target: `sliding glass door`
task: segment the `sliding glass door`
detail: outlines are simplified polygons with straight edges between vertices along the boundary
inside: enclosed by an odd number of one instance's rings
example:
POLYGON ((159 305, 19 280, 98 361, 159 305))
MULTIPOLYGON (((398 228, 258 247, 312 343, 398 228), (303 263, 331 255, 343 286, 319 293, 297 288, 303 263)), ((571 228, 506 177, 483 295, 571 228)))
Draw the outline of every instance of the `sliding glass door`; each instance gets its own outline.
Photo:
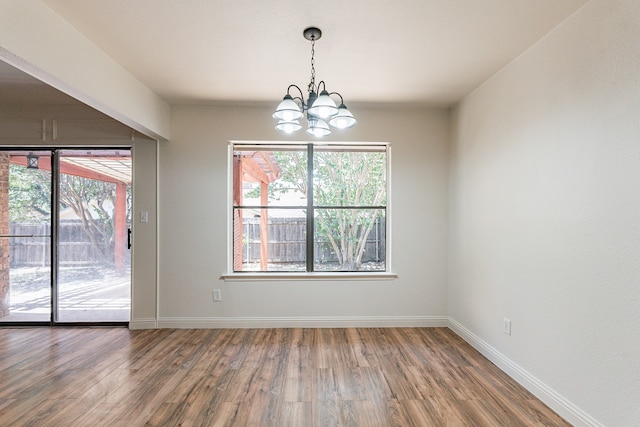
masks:
POLYGON ((52 271, 51 266, 52 194, 51 151, 0 151, 0 322, 50 322, 52 313, 52 271))
POLYGON ((6 187, 0 174, 0 209, 2 220, 0 232, 0 264, 6 260, 7 267, 0 270, 0 322, 45 322, 64 324, 94 324, 129 322, 130 316, 131 260, 130 256, 131 156, 129 149, 94 149, 74 150, 55 149, 44 151, 0 151, 0 172, 7 171, 6 187), (2 204, 3 194, 7 198, 5 211, 2 204))
POLYGON ((130 224, 131 188, 131 158, 129 150, 62 150, 58 152, 60 169, 57 183, 58 193, 57 267, 56 321, 61 323, 130 321, 131 258, 128 245, 130 224))

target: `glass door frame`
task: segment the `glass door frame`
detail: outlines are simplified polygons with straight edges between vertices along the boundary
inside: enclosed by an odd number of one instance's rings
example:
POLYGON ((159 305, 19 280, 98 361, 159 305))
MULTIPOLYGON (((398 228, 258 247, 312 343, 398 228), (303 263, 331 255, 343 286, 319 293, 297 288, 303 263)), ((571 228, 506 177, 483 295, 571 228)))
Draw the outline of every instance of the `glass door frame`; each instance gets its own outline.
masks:
MULTIPOLYGON (((0 320, 0 327, 31 326, 55 326, 76 327, 80 326, 123 327, 128 327, 130 321, 104 321, 86 322, 82 321, 68 322, 58 322, 59 282, 59 272, 60 202, 60 151, 71 150, 85 150, 89 151, 110 150, 128 150, 133 159, 133 150, 131 146, 101 146, 60 146, 50 147, 16 146, 0 146, 0 151, 50 152, 51 164, 50 199, 51 211, 49 237, 50 249, 50 312, 49 321, 10 321, 4 322, 0 320)), ((131 249, 131 240, 129 240, 129 249, 131 249)))
MULTIPOLYGON (((53 178, 54 168, 53 149, 46 147, 1 146, 0 152, 25 152, 25 157, 27 158, 25 167, 29 168, 32 160, 34 157, 36 166, 43 156, 46 156, 42 153, 48 153, 49 161, 51 165, 51 177, 49 181, 49 208, 50 214, 48 220, 48 231, 38 236, 30 234, 19 235, 11 233, 11 222, 9 216, 6 221, 9 225, 8 234, 0 237, 9 239, 14 238, 33 238, 35 237, 48 239, 49 245, 49 302, 48 306, 49 312, 49 320, 20 320, 4 321, 0 320, 0 327, 23 326, 51 326, 54 324, 53 305, 54 301, 53 290, 54 270, 52 262, 55 252, 53 236, 54 215, 53 192, 54 181, 53 178), (33 157, 33 153, 38 153, 34 156, 33 157)), ((9 283, 9 289, 8 291, 11 295, 10 282, 10 273, 6 276, 9 283)), ((7 250, 11 251, 11 242, 9 241, 7 250)), ((11 262, 9 257, 9 262, 8 269, 11 270, 11 262)), ((9 192, 11 186, 7 185, 6 191, 9 192)), ((7 203, 10 200, 7 194, 7 203)), ((8 217, 11 213, 7 211, 8 217)))

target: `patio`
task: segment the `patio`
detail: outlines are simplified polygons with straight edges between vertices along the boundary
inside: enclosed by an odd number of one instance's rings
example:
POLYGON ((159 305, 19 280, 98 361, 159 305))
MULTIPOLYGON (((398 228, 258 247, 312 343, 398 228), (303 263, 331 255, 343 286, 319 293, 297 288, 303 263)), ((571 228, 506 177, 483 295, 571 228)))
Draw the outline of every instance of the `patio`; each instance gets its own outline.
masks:
MULTIPOLYGON (((63 268, 60 272, 58 303, 58 322, 126 322, 130 320, 130 271, 118 275, 111 270, 89 267, 82 268, 63 268)), ((49 321, 51 303, 49 267, 26 267, 11 270, 10 302, 10 315, 0 318, 0 322, 10 322, 49 321)))

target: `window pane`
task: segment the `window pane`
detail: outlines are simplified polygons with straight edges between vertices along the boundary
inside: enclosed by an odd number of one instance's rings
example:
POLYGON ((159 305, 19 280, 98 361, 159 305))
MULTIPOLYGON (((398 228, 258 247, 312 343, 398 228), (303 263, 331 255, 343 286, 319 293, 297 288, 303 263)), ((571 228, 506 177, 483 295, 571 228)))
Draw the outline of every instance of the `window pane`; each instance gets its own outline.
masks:
POLYGON ((51 184, 51 151, 36 151, 32 152, 16 151, 1 151, 0 156, 0 184, 3 190, 0 197, 3 207, 0 211, 0 276, 0 322, 42 322, 48 322, 51 317, 51 184))
POLYGON ((335 144, 237 143, 233 145, 234 271, 386 271, 387 144, 335 144), (313 245, 307 246, 306 239, 313 240, 313 245), (305 217, 313 211, 312 218, 305 217), (305 229, 309 224, 314 230, 305 229), (313 184, 313 191, 307 187, 313 184))
POLYGON ((303 146, 267 146, 263 147, 253 146, 234 146, 234 206, 306 206, 307 176, 307 148, 303 146))
POLYGON ((315 216, 314 271, 386 271, 386 220, 385 209, 315 209, 315 216))
POLYGON ((386 153, 369 151, 336 151, 325 149, 316 149, 314 153, 314 206, 386 206, 386 153))
POLYGON ((234 208, 234 271, 306 271, 306 222, 304 209, 277 209, 273 208, 259 209, 246 209, 234 208))

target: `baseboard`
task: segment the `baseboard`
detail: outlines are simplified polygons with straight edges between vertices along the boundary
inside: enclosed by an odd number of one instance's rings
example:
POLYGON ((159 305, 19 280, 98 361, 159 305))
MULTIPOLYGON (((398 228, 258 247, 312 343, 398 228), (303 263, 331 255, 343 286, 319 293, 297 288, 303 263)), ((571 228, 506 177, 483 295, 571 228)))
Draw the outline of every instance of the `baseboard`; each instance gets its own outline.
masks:
POLYGON ((129 323, 129 329, 133 330, 144 329, 154 329, 157 327, 156 324, 156 319, 154 318, 142 318, 140 319, 132 319, 129 323))
POLYGON ((225 317, 203 318, 158 318, 158 328, 192 328, 196 329, 207 328, 215 329, 226 328, 293 328, 297 327, 322 328, 367 327, 448 327, 448 320, 447 316, 339 316, 335 317, 225 317))
POLYGON ((449 318, 449 328, 477 350, 484 356, 560 415, 575 426, 594 427, 605 427, 581 409, 565 398, 560 394, 505 356, 497 350, 454 319, 449 318))

